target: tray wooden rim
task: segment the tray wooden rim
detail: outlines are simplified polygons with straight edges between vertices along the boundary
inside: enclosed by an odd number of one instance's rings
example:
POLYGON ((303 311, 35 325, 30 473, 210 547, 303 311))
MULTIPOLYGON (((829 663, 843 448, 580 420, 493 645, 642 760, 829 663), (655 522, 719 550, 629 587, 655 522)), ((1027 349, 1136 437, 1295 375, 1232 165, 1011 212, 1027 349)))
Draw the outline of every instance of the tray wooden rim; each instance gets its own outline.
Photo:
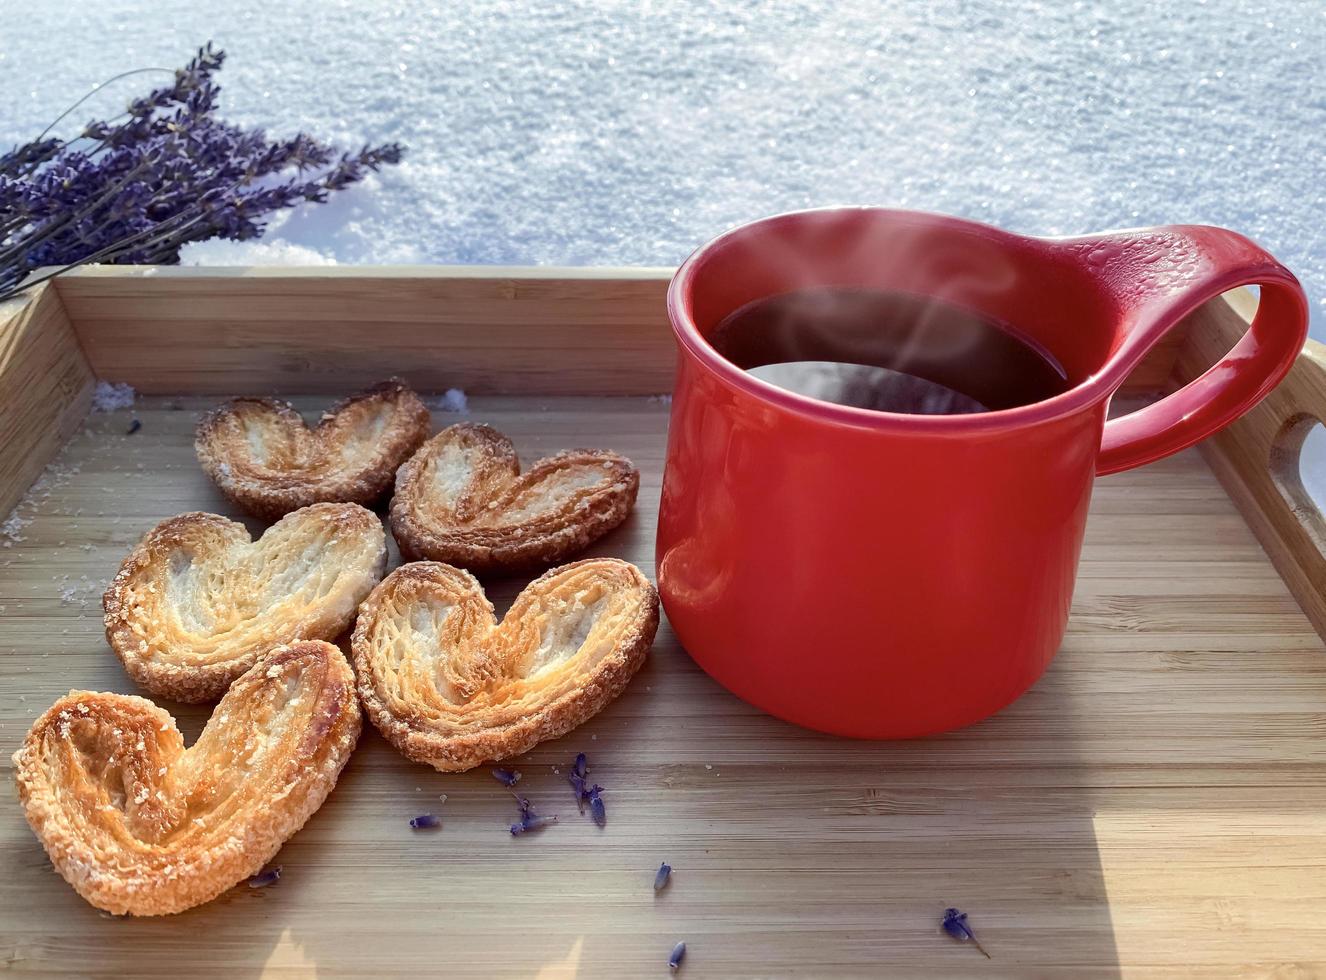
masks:
MULTIPOLYGON (((0 306, 0 439, 12 449, 0 463, 0 510, 7 514, 86 415, 97 378, 129 383, 144 393, 207 394, 257 390, 283 394, 334 393, 414 365, 403 373, 424 391, 455 387, 479 393, 497 393, 619 395, 663 394, 670 389, 675 357, 663 300, 672 269, 659 267, 445 266, 221 267, 96 266, 79 268, 0 306), (494 358, 504 362, 500 377, 490 367, 494 358), (361 341, 371 335, 373 358, 361 341)), ((1326 638, 1326 519, 1304 488, 1299 471, 1299 450, 1313 422, 1326 422, 1326 345, 1309 339, 1289 376, 1259 407, 1201 446, 1202 453, 1320 635, 1326 638)), ((1255 313, 1255 295, 1242 288, 1200 307, 1159 344, 1125 386, 1126 393, 1164 393, 1189 382, 1232 347, 1255 313)))

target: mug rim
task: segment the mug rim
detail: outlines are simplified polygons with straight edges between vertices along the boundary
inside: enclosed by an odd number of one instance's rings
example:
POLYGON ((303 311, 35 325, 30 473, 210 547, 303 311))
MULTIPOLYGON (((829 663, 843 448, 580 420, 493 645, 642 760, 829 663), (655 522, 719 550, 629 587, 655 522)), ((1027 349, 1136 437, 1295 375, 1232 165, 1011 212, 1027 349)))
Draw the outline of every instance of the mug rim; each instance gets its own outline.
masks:
POLYGON ((835 205, 777 213, 734 226, 696 248, 678 268, 668 287, 666 305, 673 334, 688 353, 726 384, 775 407, 824 423, 895 431, 924 429, 940 435, 1002 430, 1052 421, 1085 408, 1111 394, 1116 371, 1099 370, 1060 394, 1024 405, 978 413, 930 415, 901 413, 837 404, 794 392, 756 377, 724 357, 700 331, 691 314, 688 292, 693 288, 697 270, 708 255, 726 243, 757 228, 814 215, 830 213, 868 212, 917 224, 962 229, 1001 243, 1009 241, 1051 243, 1054 239, 1018 235, 991 225, 939 213, 865 205, 835 205))

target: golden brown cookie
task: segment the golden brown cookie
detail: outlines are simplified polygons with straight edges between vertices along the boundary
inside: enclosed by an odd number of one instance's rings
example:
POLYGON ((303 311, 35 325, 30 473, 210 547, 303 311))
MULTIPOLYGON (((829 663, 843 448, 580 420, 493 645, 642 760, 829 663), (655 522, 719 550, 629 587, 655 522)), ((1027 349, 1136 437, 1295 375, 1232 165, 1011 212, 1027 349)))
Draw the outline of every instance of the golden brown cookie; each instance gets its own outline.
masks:
POLYGON ((156 915, 176 913, 207 901, 260 870, 324 802, 356 744, 362 723, 349 666, 338 648, 322 641, 303 641, 267 652, 229 688, 197 742, 187 749, 171 715, 144 698, 73 690, 37 719, 13 760, 19 795, 28 820, 58 872, 92 905, 115 914, 156 915))
POLYGON ((195 451, 204 470, 226 497, 255 515, 269 520, 316 502, 349 502, 372 505, 390 488, 396 470, 428 436, 431 416, 422 401, 402 380, 393 378, 341 401, 324 413, 315 428, 309 429, 298 412, 287 402, 266 398, 237 398, 204 415, 196 430, 195 451))
POLYGON ((657 591, 634 565, 613 558, 583 560, 548 571, 522 592, 499 625, 479 583, 468 572, 442 563, 422 562, 401 566, 386 578, 362 604, 352 643, 359 694, 371 722, 406 757, 444 771, 462 771, 484 763, 517 755, 586 721, 620 694, 643 662, 659 624, 657 591))
POLYGON ((244 525, 214 514, 190 513, 171 518, 150 531, 126 559, 103 598, 107 639, 133 679, 158 695, 189 703, 220 698, 232 681, 247 670, 262 651, 299 639, 333 640, 352 623, 357 607, 383 575, 386 557, 385 534, 378 516, 356 504, 322 503, 288 514, 254 542, 244 525))
POLYGON ((405 560, 428 559, 450 563, 478 573, 514 570, 553 563, 581 550, 625 520, 635 501, 639 484, 638 471, 627 458, 602 450, 569 450, 541 460, 522 475, 513 443, 506 436, 487 425, 461 423, 447 428, 428 441, 398 472, 390 512, 391 528, 405 560))

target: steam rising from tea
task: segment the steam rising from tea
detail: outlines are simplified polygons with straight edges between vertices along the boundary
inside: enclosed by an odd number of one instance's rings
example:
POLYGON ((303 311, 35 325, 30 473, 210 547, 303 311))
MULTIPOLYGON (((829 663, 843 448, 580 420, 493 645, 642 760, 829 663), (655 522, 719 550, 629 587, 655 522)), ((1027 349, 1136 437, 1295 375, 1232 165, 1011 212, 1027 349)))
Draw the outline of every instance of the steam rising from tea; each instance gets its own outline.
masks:
POLYGON ((1011 329, 973 312, 928 297, 866 289, 827 287, 791 292, 756 300, 731 313, 714 330, 709 340, 724 357, 761 380, 822 401, 885 412, 932 415, 980 413, 1034 403, 1063 392, 1068 386, 1064 372, 1052 358, 1018 337, 1011 329))

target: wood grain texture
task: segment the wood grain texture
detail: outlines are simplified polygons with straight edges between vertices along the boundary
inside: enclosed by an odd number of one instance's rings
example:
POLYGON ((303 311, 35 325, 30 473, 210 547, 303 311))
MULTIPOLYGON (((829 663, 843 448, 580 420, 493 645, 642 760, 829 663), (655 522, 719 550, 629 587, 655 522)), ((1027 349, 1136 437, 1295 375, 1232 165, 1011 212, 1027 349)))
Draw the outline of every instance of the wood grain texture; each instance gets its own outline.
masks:
MULTIPOLYGON (((1290 373, 1268 397, 1244 417, 1201 445, 1209 464, 1261 542, 1305 612, 1320 633, 1326 637, 1326 519, 1304 487, 1298 463, 1303 442, 1313 425, 1326 422, 1326 345, 1309 339, 1290 373)), ((1252 295, 1243 290, 1226 302, 1209 303, 1193 314, 1190 335, 1175 365, 1175 384, 1188 383, 1225 355, 1244 333, 1256 307, 1252 295)))
MULTIPOLYGON (((645 395, 671 390, 674 358, 664 299, 671 269, 444 267, 231 268, 205 269, 98 267, 77 270, 55 281, 98 377, 130 383, 144 393, 340 393, 400 373, 421 390, 438 391, 454 386, 478 394, 645 395)), ((1168 379, 1182 335, 1178 328, 1163 339, 1126 382, 1126 391, 1159 391, 1168 379)))
POLYGON ((341 393, 398 373, 423 392, 459 388, 471 393, 650 394, 671 390, 674 347, 663 304, 669 273, 655 270, 604 270, 482 269, 438 267, 401 270, 218 270, 99 270, 62 277, 56 282, 96 373, 149 393, 341 393))
POLYGON ((82 421, 91 403, 94 379, 57 294, 48 286, 43 286, 24 296, 0 304, 0 448, 0 516, 6 515, 82 421))
MULTIPOLYGON (((328 803, 282 851, 280 884, 258 892, 242 886, 183 916, 162 920, 104 919, 54 874, 13 799, 12 779, 0 787, 0 960, 12 973, 119 977, 662 977, 674 942, 689 943, 682 977, 1206 977, 1326 975, 1326 926, 1310 913, 1326 892, 1326 650, 1229 499, 1194 451, 1098 483, 1069 631, 1059 658, 1037 687, 1000 715, 963 732, 905 743, 871 743, 817 735, 768 718, 722 691, 688 659, 665 623, 648 663, 621 698, 587 725, 520 758, 521 790, 562 822, 538 835, 511 838, 512 798, 485 770, 446 776, 407 762, 369 730, 328 803), (604 831, 578 815, 563 776, 576 751, 586 751, 610 812, 604 831), (939 915, 947 904, 968 910, 992 960, 939 934, 939 915), (440 832, 413 833, 405 822, 423 811, 443 815, 440 832), (661 860, 675 867, 671 888, 655 896, 650 883, 661 860)), ((33 518, 23 540, 0 552, 0 752, 6 762, 34 717, 69 687, 135 691, 103 640, 97 598, 137 537, 164 517, 195 508, 236 515, 200 472, 190 447, 195 416, 214 399, 140 403, 141 432, 125 437, 127 413, 92 416, 22 512, 33 518)), ((478 398, 471 416, 511 434, 526 461, 569 446, 608 447, 632 456, 644 474, 638 509, 590 552, 633 559, 650 577, 667 408, 646 398, 478 398)), ((208 710, 168 705, 192 739, 208 710)), ((486 582, 501 612, 524 581, 486 582)), ((319 397, 298 402, 309 414, 326 405, 319 397)))

